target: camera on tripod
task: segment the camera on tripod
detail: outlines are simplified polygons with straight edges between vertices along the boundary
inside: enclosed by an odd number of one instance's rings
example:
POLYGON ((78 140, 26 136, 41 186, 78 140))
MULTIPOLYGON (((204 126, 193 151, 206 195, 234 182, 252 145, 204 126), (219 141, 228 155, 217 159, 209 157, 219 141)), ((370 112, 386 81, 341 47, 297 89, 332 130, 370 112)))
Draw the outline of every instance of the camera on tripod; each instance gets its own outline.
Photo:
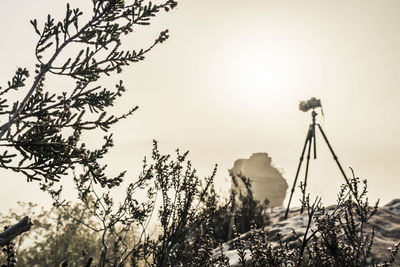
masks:
MULTIPOLYGON (((318 158, 317 157, 316 148, 316 127, 322 133, 323 138, 326 143, 344 178, 346 182, 354 196, 356 196, 356 194, 353 190, 349 181, 334 151, 327 138, 327 137, 320 124, 316 123, 316 119, 317 113, 315 110, 316 108, 320 108, 323 115, 321 100, 313 97, 306 101, 300 101, 299 105, 299 109, 304 112, 306 112, 312 109, 311 118, 312 116, 312 122, 309 126, 308 131, 306 136, 306 140, 301 154, 300 160, 295 177, 288 202, 287 207, 284 218, 287 219, 293 194, 296 187, 297 180, 299 176, 300 171, 303 161, 306 150, 307 150, 307 154, 306 159, 307 160, 304 180, 303 184, 302 197, 302 203, 305 202, 307 182, 311 149, 313 145, 314 153, 314 159, 318 158)), ((303 213, 304 206, 302 206, 300 212, 303 213)))
POLYGON ((321 100, 314 97, 313 97, 306 101, 300 101, 299 105, 299 109, 304 112, 306 112, 311 109, 316 109, 314 108, 322 107, 321 102, 321 100))

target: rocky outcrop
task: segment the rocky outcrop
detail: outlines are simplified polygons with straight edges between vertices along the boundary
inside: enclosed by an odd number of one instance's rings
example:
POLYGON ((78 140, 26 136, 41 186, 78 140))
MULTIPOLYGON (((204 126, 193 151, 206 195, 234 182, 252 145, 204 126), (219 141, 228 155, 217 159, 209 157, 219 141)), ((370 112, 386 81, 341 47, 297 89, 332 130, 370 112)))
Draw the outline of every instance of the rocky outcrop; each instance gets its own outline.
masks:
POLYGON ((269 199, 269 208, 278 207, 282 206, 287 192, 288 185, 285 179, 279 170, 273 166, 271 159, 267 153, 255 153, 248 159, 240 159, 236 160, 230 172, 234 175, 242 174, 251 180, 254 198, 262 203, 265 199, 269 199))

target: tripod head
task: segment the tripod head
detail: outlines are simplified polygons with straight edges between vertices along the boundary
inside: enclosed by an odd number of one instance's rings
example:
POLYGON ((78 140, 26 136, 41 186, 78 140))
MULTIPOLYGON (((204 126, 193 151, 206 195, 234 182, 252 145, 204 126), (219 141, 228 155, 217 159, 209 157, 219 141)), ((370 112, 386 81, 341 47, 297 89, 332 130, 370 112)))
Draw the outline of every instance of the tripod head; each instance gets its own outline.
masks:
POLYGON ((312 121, 315 126, 316 117, 318 114, 315 110, 314 108, 311 113, 312 117, 312 121))
POLYGON ((310 110, 311 108, 312 112, 311 111, 312 119, 312 123, 315 127, 316 116, 319 114, 316 111, 317 107, 321 109, 322 116, 323 114, 324 116, 321 101, 321 100, 314 97, 313 97, 308 100, 304 101, 300 101, 299 106, 299 110, 306 112, 310 110))

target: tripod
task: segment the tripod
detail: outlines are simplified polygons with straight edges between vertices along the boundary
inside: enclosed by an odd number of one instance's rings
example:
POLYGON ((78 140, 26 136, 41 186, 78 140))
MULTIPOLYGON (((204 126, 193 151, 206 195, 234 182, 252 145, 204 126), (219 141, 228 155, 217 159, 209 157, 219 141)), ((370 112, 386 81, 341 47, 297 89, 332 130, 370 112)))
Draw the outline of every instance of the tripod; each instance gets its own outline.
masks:
MULTIPOLYGON (((325 141, 328 146, 330 151, 340 170, 347 184, 349 185, 350 189, 352 188, 350 182, 347 177, 340 163, 329 142, 321 126, 316 121, 317 112, 313 109, 311 114, 312 116, 312 122, 309 127, 307 134, 306 140, 303 148, 296 174, 294 182, 292 187, 290 196, 287 208, 285 214, 285 219, 287 219, 291 202, 295 188, 299 174, 303 161, 305 152, 307 148, 307 157, 305 175, 303 187, 303 194, 302 199, 304 204, 305 198, 305 192, 307 184, 310 156, 311 152, 311 148, 313 145, 313 154, 315 160, 317 158, 316 143, 316 125, 321 133, 325 141)), ((301 209, 301 214, 303 211, 303 206, 301 209)))

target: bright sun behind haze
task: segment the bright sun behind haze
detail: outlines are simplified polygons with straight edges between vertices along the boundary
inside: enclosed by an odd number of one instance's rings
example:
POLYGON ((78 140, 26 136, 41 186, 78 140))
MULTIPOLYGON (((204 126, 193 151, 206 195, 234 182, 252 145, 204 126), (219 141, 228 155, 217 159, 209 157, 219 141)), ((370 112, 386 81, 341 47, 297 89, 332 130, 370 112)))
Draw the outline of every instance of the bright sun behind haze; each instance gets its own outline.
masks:
POLYGON ((248 111, 259 108, 263 105, 267 105, 273 108, 277 108, 280 103, 284 101, 295 101, 299 98, 293 83, 301 77, 304 66, 301 66, 300 56, 296 54, 295 47, 291 44, 290 40, 280 40, 274 36, 274 42, 270 42, 266 36, 259 36, 263 31, 258 31, 254 30, 247 32, 243 30, 243 34, 231 36, 226 42, 230 44, 225 47, 219 47, 221 54, 219 61, 215 63, 218 68, 223 70, 220 79, 225 83, 225 88, 221 90, 222 95, 228 96, 229 100, 248 111))

